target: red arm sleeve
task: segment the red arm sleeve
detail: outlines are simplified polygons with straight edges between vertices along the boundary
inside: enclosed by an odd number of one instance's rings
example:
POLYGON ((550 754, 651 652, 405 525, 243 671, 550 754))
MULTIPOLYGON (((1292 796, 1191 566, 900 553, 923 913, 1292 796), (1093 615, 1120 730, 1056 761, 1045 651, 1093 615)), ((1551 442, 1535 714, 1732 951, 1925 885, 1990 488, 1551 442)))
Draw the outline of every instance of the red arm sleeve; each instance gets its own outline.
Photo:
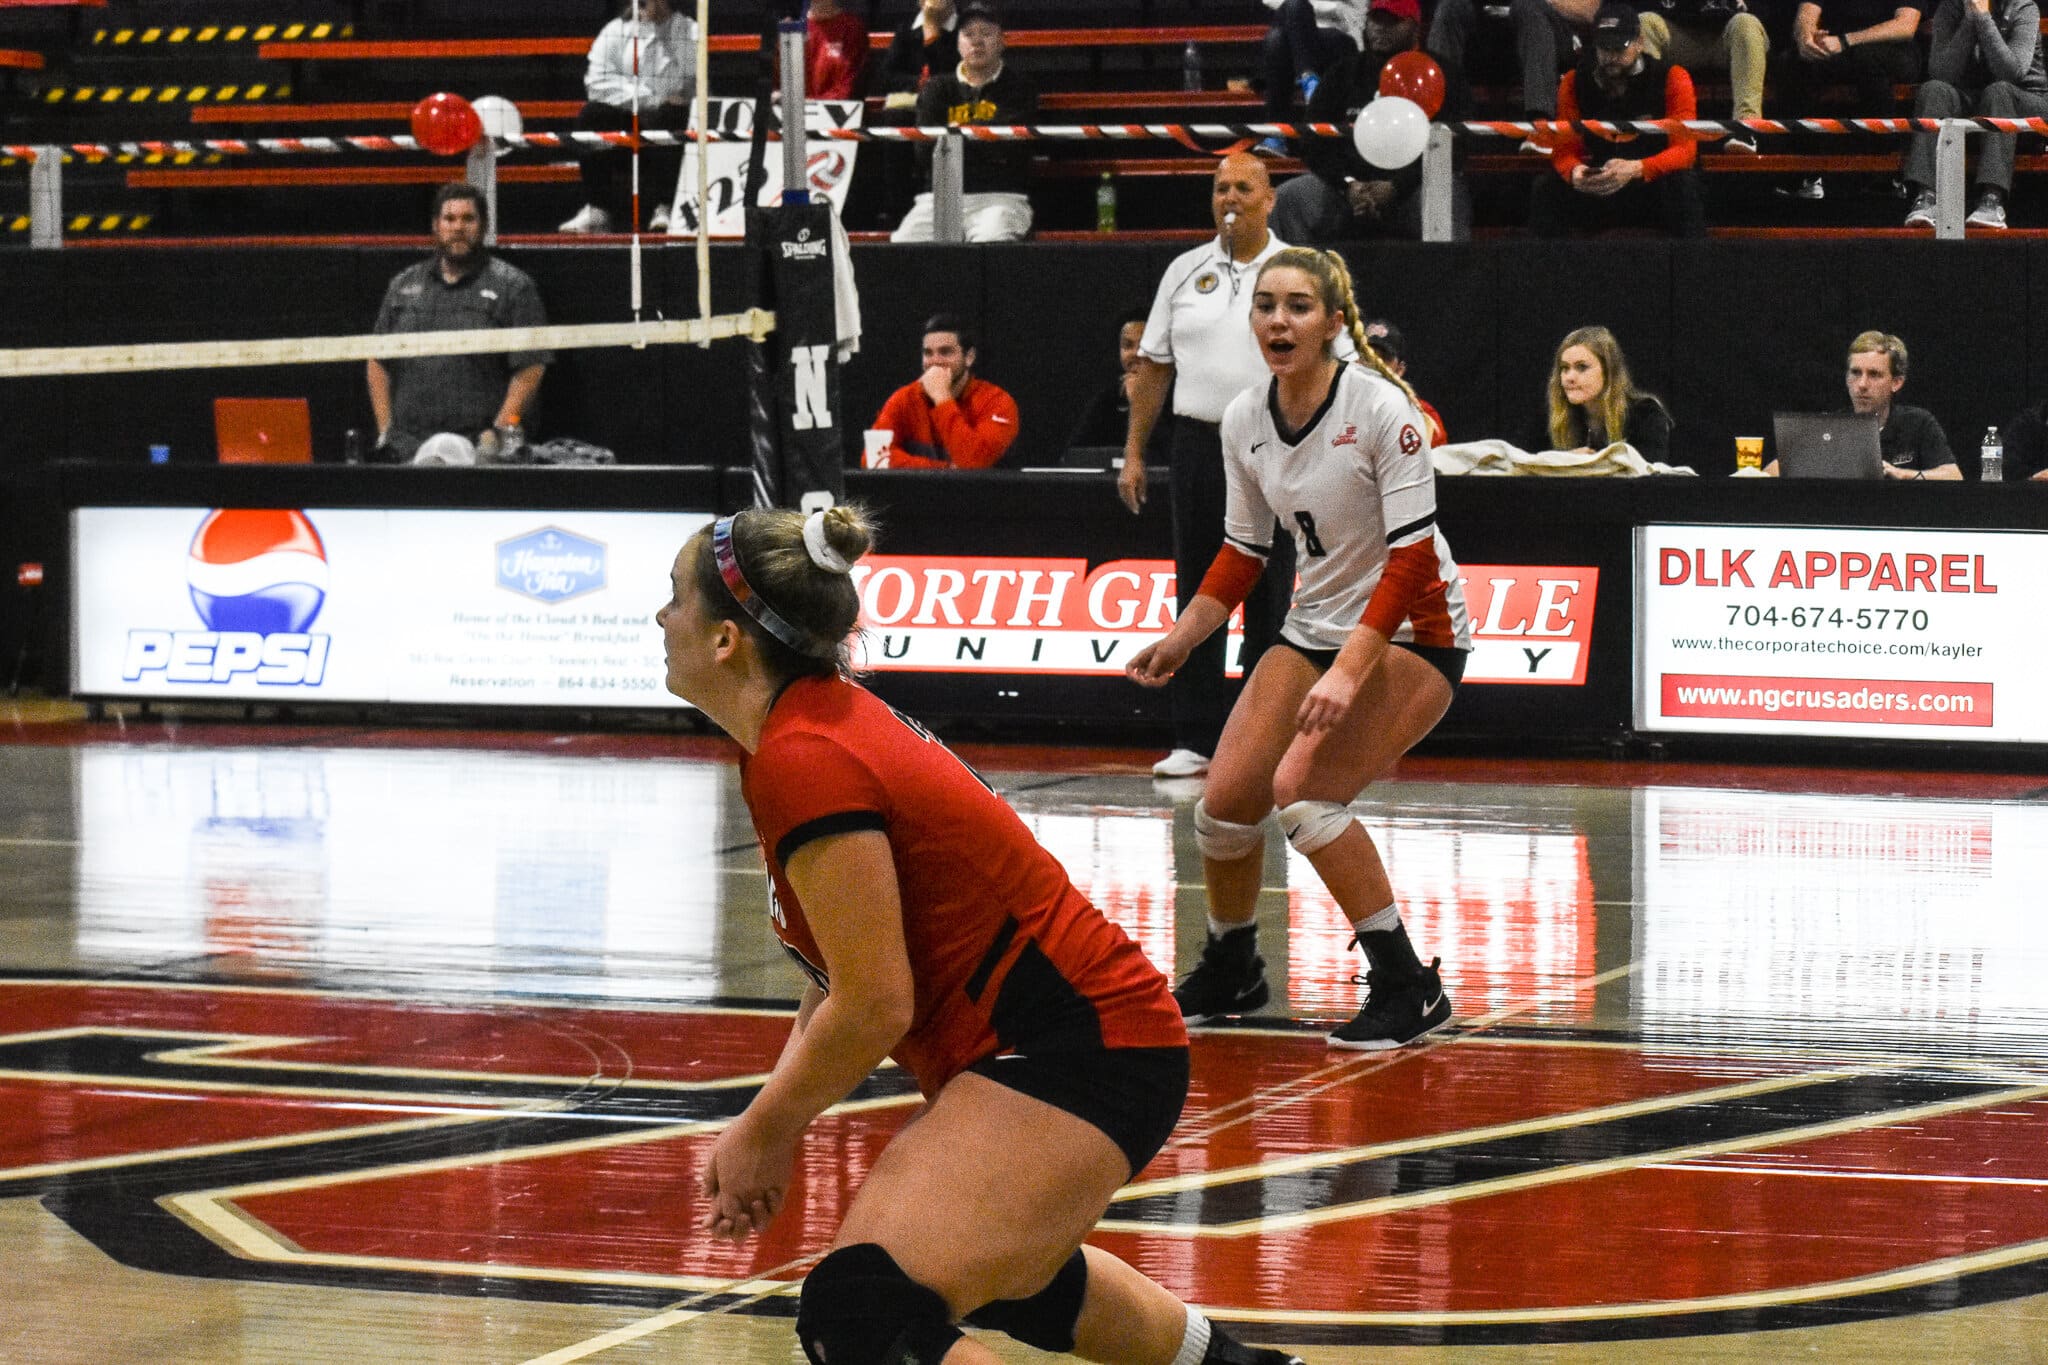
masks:
POLYGON ((1363 614, 1362 623, 1390 637, 1408 617, 1414 601, 1438 581, 1439 562, 1434 537, 1430 536, 1390 552, 1385 568, 1363 614))
POLYGON ((1417 406, 1430 425, 1431 446, 1436 447, 1448 444, 1447 430, 1439 413, 1427 400, 1418 399, 1417 406))
MULTIPOLYGON (((1643 160, 1643 182, 1648 183, 1667 173, 1691 168, 1696 164, 1698 144, 1692 137, 1675 135, 1667 149, 1643 160)), ((1696 96, 1691 78, 1684 68, 1675 65, 1668 69, 1666 84, 1665 117, 1680 120, 1691 120, 1697 117, 1696 96)))
MULTIPOLYGON (((1579 134, 1573 132, 1559 136, 1552 153, 1551 160, 1555 172, 1569 184, 1575 167, 1585 164, 1579 134)), ((1558 121, 1575 122, 1581 117, 1576 99, 1575 73, 1568 73, 1561 78, 1559 86, 1556 117, 1558 121)))
POLYGON ((1243 603, 1265 567, 1263 561, 1225 542, 1207 571, 1195 595, 1209 597, 1221 603, 1228 612, 1243 603))
POLYGON ((993 384, 978 381, 965 396, 967 402, 950 401, 936 405, 932 411, 933 432, 957 468, 986 468, 998 463, 1018 434, 1018 411, 1013 397, 993 384))

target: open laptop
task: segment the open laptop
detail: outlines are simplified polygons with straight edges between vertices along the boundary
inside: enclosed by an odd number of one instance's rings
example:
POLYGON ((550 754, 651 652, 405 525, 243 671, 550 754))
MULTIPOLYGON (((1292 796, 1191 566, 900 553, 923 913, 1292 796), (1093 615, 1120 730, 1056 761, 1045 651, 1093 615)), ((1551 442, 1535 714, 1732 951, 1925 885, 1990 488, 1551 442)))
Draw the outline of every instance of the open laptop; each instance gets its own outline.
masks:
POLYGON ((217 398, 214 403, 218 459, 222 463, 309 463, 312 459, 309 402, 303 398, 269 398, 251 399, 217 398))
POLYGON ((1877 417, 1843 413, 1774 413, 1775 448, 1781 477, 1880 480, 1884 472, 1879 438, 1881 423, 1877 417))

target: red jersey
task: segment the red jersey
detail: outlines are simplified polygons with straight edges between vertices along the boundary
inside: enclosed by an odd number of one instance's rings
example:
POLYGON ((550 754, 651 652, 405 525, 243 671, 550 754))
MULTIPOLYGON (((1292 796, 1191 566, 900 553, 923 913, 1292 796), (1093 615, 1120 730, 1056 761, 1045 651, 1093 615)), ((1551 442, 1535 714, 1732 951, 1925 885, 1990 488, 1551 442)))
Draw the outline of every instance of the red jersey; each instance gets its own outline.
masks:
POLYGON ((842 13, 829 18, 808 17, 806 37, 806 95, 808 99, 839 100, 854 98, 860 93, 861 79, 868 53, 869 35, 864 22, 854 14, 842 13))
POLYGON ((1017 405, 1011 395, 993 383, 971 376, 957 398, 934 405, 917 380, 893 392, 871 425, 894 432, 890 454, 891 468, 986 468, 996 464, 1015 440, 1019 430, 1017 405))
POLYGON ((812 839, 864 829, 886 833, 895 863, 915 995, 912 1027, 892 1055, 931 1097, 959 1071, 995 1053, 1044 1054, 1109 1048, 1185 1046, 1187 1034, 1166 980, 1136 945, 1085 898, 1007 804, 942 744, 862 687, 840 678, 801 678, 787 686, 767 716, 758 750, 742 761, 742 786, 771 880, 771 918, 778 938, 820 988, 829 989, 821 953, 784 871, 788 857, 812 839))

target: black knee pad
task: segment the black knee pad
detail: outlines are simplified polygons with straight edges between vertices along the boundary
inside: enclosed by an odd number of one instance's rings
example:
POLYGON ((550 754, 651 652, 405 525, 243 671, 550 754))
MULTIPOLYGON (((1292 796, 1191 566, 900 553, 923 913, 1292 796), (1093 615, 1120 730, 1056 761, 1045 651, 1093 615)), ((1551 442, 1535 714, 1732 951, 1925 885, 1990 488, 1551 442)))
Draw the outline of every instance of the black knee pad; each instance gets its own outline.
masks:
POLYGON ((881 1245, 863 1242, 831 1252, 808 1274, 801 1290, 796 1326, 799 1340, 811 1365, 936 1365, 963 1335, 952 1323, 950 1310, 942 1295, 910 1279, 881 1245))
POLYGON ((1075 1331, 1086 1291, 1087 1271, 1084 1253, 1077 1249, 1044 1289, 1028 1298, 994 1301, 967 1315, 966 1321, 973 1326, 1001 1331, 1021 1342, 1049 1352, 1071 1352, 1075 1344, 1075 1331))

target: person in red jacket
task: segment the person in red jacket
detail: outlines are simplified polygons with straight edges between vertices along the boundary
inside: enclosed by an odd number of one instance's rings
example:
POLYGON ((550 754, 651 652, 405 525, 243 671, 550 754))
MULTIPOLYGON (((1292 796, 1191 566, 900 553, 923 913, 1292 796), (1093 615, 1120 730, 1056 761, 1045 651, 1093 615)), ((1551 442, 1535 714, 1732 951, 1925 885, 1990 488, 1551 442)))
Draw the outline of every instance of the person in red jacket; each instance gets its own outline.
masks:
POLYGON ((856 99, 863 94, 869 39, 866 24, 837 0, 811 0, 807 18, 806 47, 806 98, 822 100, 856 99))
POLYGON ((1018 411, 1015 401, 1005 390, 972 374, 977 355, 973 337, 962 322, 952 315, 938 314, 926 321, 922 345, 923 374, 891 395, 870 427, 894 433, 886 465, 891 468, 976 469, 992 467, 1004 456, 1019 432, 1018 411))
MULTIPOLYGON (((1704 237, 1706 229, 1695 140, 1634 133, 1625 141, 1576 130, 1554 141, 1551 159, 1556 175, 1537 177, 1528 226, 1535 236, 1560 237, 1573 230, 1655 222, 1674 237, 1704 237)), ((1686 69, 1645 55, 1638 16, 1631 6, 1610 0, 1596 13, 1591 49, 1560 82, 1556 118, 1561 121, 1595 120, 1619 123, 1647 119, 1694 120, 1697 97, 1686 69)))

